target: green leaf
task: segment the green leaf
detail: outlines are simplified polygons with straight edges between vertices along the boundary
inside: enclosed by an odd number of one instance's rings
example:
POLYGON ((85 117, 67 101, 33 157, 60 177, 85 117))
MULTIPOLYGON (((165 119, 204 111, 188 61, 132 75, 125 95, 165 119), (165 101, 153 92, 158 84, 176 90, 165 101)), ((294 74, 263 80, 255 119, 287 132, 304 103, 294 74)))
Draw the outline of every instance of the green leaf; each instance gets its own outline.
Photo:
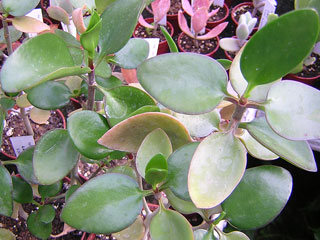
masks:
POLYGON ((194 232, 194 239, 197 240, 215 240, 215 238, 212 233, 213 232, 208 232, 207 230, 203 229, 199 229, 195 231, 194 232))
POLYGON ((243 51, 240 62, 241 71, 248 82, 248 87, 246 91, 248 96, 251 90, 256 86, 272 82, 287 74, 309 55, 317 39, 319 31, 319 19, 317 14, 314 10, 307 9, 292 11, 281 16, 268 24, 263 28, 253 35, 246 45, 243 51))
POLYGON ((39 221, 40 221, 46 224, 50 223, 54 220, 55 216, 55 210, 53 206, 51 205, 43 205, 45 206, 41 206, 38 211, 37 214, 39 221))
POLYGON ((145 232, 145 228, 142 217, 143 216, 139 215, 134 223, 127 228, 117 233, 113 233, 112 236, 113 236, 118 240, 141 240, 143 237, 145 232))
POLYGON ((3 167, 0 163, 0 183, 1 187, 0 196, 0 214, 6 216, 10 217, 12 215, 13 209, 13 201, 12 197, 13 187, 12 180, 10 174, 5 167, 3 167))
POLYGON ((117 0, 95 0, 95 3, 97 11, 100 14, 104 12, 104 11, 107 7, 107 6, 116 1, 117 0))
POLYGON ((74 146, 68 134, 67 130, 61 129, 56 129, 48 132, 44 135, 41 138, 38 142, 34 151, 33 162, 34 173, 40 184, 47 185, 52 184, 64 178, 73 168, 76 164, 78 160, 78 152, 74 146))
POLYGON ((101 159, 107 156, 111 153, 111 150, 97 143, 97 140, 102 137, 105 132, 109 130, 109 128, 106 119, 101 115, 95 112, 86 110, 72 114, 68 119, 68 132, 71 139, 75 146, 81 154, 89 158, 97 160, 101 159))
POLYGON ((144 1, 140 0, 133 0, 129 1, 125 0, 118 0, 112 2, 105 10, 101 16, 102 22, 102 27, 100 33, 100 39, 99 44, 101 48, 100 55, 101 58, 108 54, 111 54, 119 51, 128 41, 132 35, 133 32, 138 20, 138 18, 144 7, 144 1))
POLYGON ((233 62, 227 59, 217 59, 218 62, 223 66, 225 70, 229 70, 232 63, 233 62))
POLYGON ((59 181, 55 183, 50 185, 39 185, 38 187, 38 191, 41 196, 45 199, 45 198, 52 197, 59 193, 62 188, 62 181, 59 181))
POLYGON ((0 105, 1 109, 5 112, 8 112, 6 111, 14 107, 15 104, 15 100, 10 98, 5 97, 1 97, 3 98, 0 98, 0 105))
POLYGON ((179 52, 179 51, 176 44, 169 33, 165 27, 160 25, 160 28, 162 33, 165 37, 169 47, 171 53, 175 53, 179 52))
POLYGON ((152 112, 148 112, 131 117, 121 122, 112 128, 99 139, 97 142, 112 149, 129 152, 137 152, 143 140, 149 133, 158 128, 160 128, 165 131, 169 138, 172 144, 173 150, 174 150, 187 143, 192 141, 185 127, 181 123, 171 116, 167 114, 161 113, 152 112))
POLYGON ((215 110, 208 113, 206 113, 198 115, 190 115, 175 113, 172 114, 187 127, 189 131, 191 136, 198 137, 203 137, 207 136, 214 131, 216 131, 219 129, 220 119, 220 114, 215 110))
POLYGON ((256 118, 255 120, 249 123, 245 123, 243 126, 249 131, 250 135, 263 145, 278 155, 285 160, 296 166, 301 168, 305 170, 314 172, 317 171, 317 166, 311 149, 307 141, 295 141, 289 140, 280 136, 273 131, 267 123, 266 118, 256 118))
POLYGON ((102 61, 95 69, 95 73, 96 77, 98 77, 106 79, 110 78, 112 73, 112 70, 110 66, 107 61, 102 61))
POLYGON ((303 140, 320 139, 320 110, 318 106, 320 105, 320 92, 316 89, 302 83, 288 80, 289 81, 282 81, 274 85, 270 90, 268 94, 267 103, 265 106, 266 118, 273 130, 283 137, 293 140, 303 140))
POLYGON ((16 238, 14 234, 10 231, 6 229, 2 228, 0 228, 0 239, 7 240, 16 240, 16 238))
POLYGON ((27 226, 29 230, 32 234, 33 235, 41 239, 48 239, 50 236, 52 229, 52 223, 43 223, 40 219, 39 215, 37 213, 39 212, 32 212, 29 216, 27 220, 27 226))
POLYGON ((137 153, 136 160, 136 167, 138 172, 143 178, 145 177, 146 169, 147 166, 150 161, 155 155, 160 154, 166 159, 169 157, 172 152, 172 148, 170 140, 166 132, 159 128, 158 128, 149 133, 143 140, 141 144, 137 153))
POLYGON ((167 178, 168 172, 168 168, 166 159, 162 154, 158 154, 154 156, 153 156, 148 163, 145 169, 145 178, 146 182, 152 185, 154 190, 156 187, 156 185, 162 182, 167 178))
POLYGON ((171 154, 168 160, 168 185, 171 191, 178 197, 182 199, 187 201, 191 201, 189 194, 188 187, 188 175, 190 163, 192 159, 193 155, 197 148, 200 142, 194 142, 185 145, 176 150, 173 154, 171 154))
POLYGON ((221 235, 219 240, 250 240, 248 236, 241 232, 237 231, 235 231, 225 234, 221 235))
POLYGON ((2 0, 2 5, 5 11, 6 12, 7 12, 14 16, 23 16, 29 12, 33 9, 39 4, 40 0, 27 0, 29 1, 21 0, 2 0))
POLYGON ((97 84, 102 87, 106 89, 108 89, 116 87, 123 85, 122 81, 118 78, 114 76, 111 76, 107 79, 106 79, 98 77, 96 79, 97 84))
POLYGON ((101 90, 105 96, 105 111, 108 118, 108 121, 112 127, 125 119, 129 117, 130 114, 142 107, 148 105, 155 105, 154 100, 147 94, 143 91, 137 88, 129 86, 120 86, 107 90, 101 89, 101 90))
POLYGON ((253 168, 247 170, 242 180, 238 186, 222 205, 223 210, 226 212, 226 219, 234 226, 243 230, 256 229, 264 226, 273 220, 282 210, 286 204, 290 196, 292 188, 292 177, 288 171, 280 167, 269 165, 271 166, 261 166, 253 168))
POLYGON ((143 195, 136 182, 131 178, 121 174, 111 173, 99 176, 92 179, 83 185, 72 194, 62 212, 61 217, 67 224, 77 229, 88 232, 108 234, 120 231, 132 224, 136 219, 142 209, 142 199, 143 195), (78 210, 80 206, 81 211, 78 210))
POLYGON ((189 194, 195 205, 200 208, 210 208, 219 204, 227 198, 236 187, 240 181, 244 173, 246 165, 246 149, 238 139, 233 136, 232 132, 227 133, 214 133, 202 141, 199 145, 193 156, 190 166, 188 181, 189 194))
POLYGON ((72 194, 82 185, 72 185, 68 190, 66 193, 65 200, 67 202, 72 194))
POLYGON ((137 76, 142 87, 164 106, 176 112, 188 114, 199 114, 211 111, 220 103, 226 94, 227 78, 226 72, 220 64, 211 58, 199 54, 189 53, 172 53, 157 56, 149 59, 144 62, 138 67, 137 76))
POLYGON ((151 112, 160 112, 160 108, 158 106, 154 105, 145 105, 147 106, 143 106, 136 110, 130 114, 129 113, 128 118, 142 113, 151 112))
POLYGON ((91 10, 91 9, 95 8, 95 1, 93 0, 70 0, 74 8, 82 8, 85 4, 87 7, 87 8, 91 10))
POLYGON ((34 146, 32 146, 21 153, 16 160, 15 163, 18 169, 19 174, 21 175, 23 179, 30 183, 37 184, 38 184, 38 182, 34 174, 33 167, 33 160, 34 146))
POLYGON ((34 106, 40 109, 49 110, 53 110, 61 108, 67 105, 69 102, 72 95, 68 87, 64 84, 60 82, 53 81, 50 81, 43 83, 31 89, 28 93, 27 97, 30 103, 34 106))
POLYGON ((85 32, 81 34, 80 38, 80 42, 83 48, 88 51, 89 56, 92 60, 94 58, 95 50, 98 44, 99 40, 99 36, 102 25, 102 20, 101 20, 99 15, 94 11, 90 18, 90 21, 88 26, 85 32))
POLYGON ((1 82, 3 90, 7 92, 16 92, 31 88, 43 82, 71 75, 78 75, 87 73, 91 71, 88 67, 75 66, 72 58, 63 40, 59 37, 53 34, 48 33, 46 34, 42 34, 29 40, 19 47, 13 54, 9 56, 2 68, 1 75, 1 82))
POLYGON ((27 182, 20 178, 15 176, 12 176, 13 190, 13 199, 15 202, 22 203, 31 203, 33 200, 33 192, 31 187, 27 182))
POLYGON ((172 239, 173 235, 175 240, 194 240, 193 235, 192 228, 190 224, 182 215, 175 211, 166 209, 163 207, 161 207, 159 212, 152 218, 150 225, 150 235, 153 240, 163 240, 172 239))
POLYGON ((124 165, 120 166, 117 166, 109 169, 108 172, 111 173, 120 173, 128 176, 132 178, 136 181, 138 181, 137 173, 136 172, 133 168, 128 165, 124 165))
MULTIPOLYGON (((17 41, 22 35, 22 32, 16 29, 14 26, 11 25, 9 26, 8 27, 10 37, 10 41, 13 42, 17 41)), ((6 44, 6 41, 4 35, 4 28, 1 28, 0 31, 0 43, 2 44, 6 44)))
POLYGON ((62 38, 67 46, 68 47, 80 48, 81 46, 80 42, 71 34, 62 30, 58 29, 56 29, 55 32, 55 34, 62 38))
POLYGON ((116 52, 113 60, 122 68, 129 69, 135 69, 139 65, 148 57, 149 51, 149 45, 145 40, 141 39, 139 39, 131 38, 127 43, 120 51, 116 52))

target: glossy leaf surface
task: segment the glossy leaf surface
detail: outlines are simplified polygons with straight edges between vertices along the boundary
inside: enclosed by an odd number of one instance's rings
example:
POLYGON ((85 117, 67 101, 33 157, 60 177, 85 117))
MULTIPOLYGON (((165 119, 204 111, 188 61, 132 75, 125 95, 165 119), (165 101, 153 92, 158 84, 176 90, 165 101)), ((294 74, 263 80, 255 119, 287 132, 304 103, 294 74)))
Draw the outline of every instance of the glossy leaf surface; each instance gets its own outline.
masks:
POLYGON ((144 113, 129 118, 123 121, 112 128, 99 139, 97 142, 112 149, 129 152, 137 152, 144 138, 152 131, 159 128, 166 132, 172 144, 173 150, 174 150, 187 143, 192 141, 185 127, 181 123, 171 116, 167 114, 161 113, 144 113))
POLYGON ((256 86, 272 82, 280 78, 288 73, 306 58, 310 53, 317 39, 319 31, 319 21, 317 13, 315 11, 308 9, 303 9, 286 13, 268 24, 255 34, 251 38, 246 45, 242 54, 240 62, 241 71, 248 82, 248 88, 249 92, 256 86), (301 25, 303 22, 303 27, 296 27, 301 25))
POLYGON ((166 209, 163 207, 161 207, 159 212, 152 218, 150 225, 150 235, 153 240, 165 240, 170 239, 174 236, 174 240, 193 240, 193 234, 191 226, 189 222, 179 213, 175 211, 166 209))
POLYGON ((244 173, 246 165, 246 149, 238 139, 234 137, 232 133, 214 133, 202 141, 195 152, 191 161, 188 179, 188 186, 190 197, 197 207, 202 208, 210 208, 219 204, 227 198, 236 187, 240 181, 244 173))
POLYGON ((21 153, 17 158, 15 162, 16 165, 18 169, 19 174, 21 175, 23 179, 30 183, 37 184, 38 182, 34 174, 33 169, 33 159, 34 147, 30 147, 21 153))
POLYGON ((211 111, 218 105, 225 95, 227 83, 227 76, 223 67, 217 62, 211 58, 197 54, 189 53, 174 53, 170 54, 165 54, 149 59, 141 64, 138 68, 137 75, 140 83, 144 89, 163 105, 174 111, 189 114, 199 114, 211 111))
POLYGON ((0 228, 0 239, 9 240, 16 240, 16 238, 14 234, 10 231, 4 228, 0 228))
POLYGON ((139 39, 131 38, 123 48, 119 51, 115 53, 114 61, 122 68, 128 69, 132 69, 137 68, 137 66, 141 64, 148 56, 149 52, 149 43, 142 39, 139 39))
POLYGON ((225 234, 223 234, 220 238, 220 240, 250 240, 248 236, 241 232, 237 231, 235 231, 225 234))
POLYGON ((182 199, 187 201, 191 201, 189 194, 188 187, 188 175, 190 163, 192 159, 193 155, 197 148, 200 142, 192 142, 194 143, 187 144, 183 146, 178 149, 172 154, 170 156, 168 160, 168 184, 171 191, 178 197, 182 199))
POLYGON ((79 42, 74 36, 69 33, 59 29, 56 29, 55 32, 55 34, 62 38, 68 47, 71 47, 80 48, 80 46, 81 46, 79 42))
POLYGON ((145 229, 143 221, 142 216, 139 215, 135 222, 127 228, 117 233, 113 233, 112 236, 116 237, 116 239, 121 240, 140 240, 142 239, 144 235, 145 229))
POLYGON ((230 196, 225 201, 222 205, 223 210, 226 212, 226 219, 234 226, 242 230, 258 228, 264 226, 270 222, 280 213, 287 202, 290 196, 292 188, 292 177, 288 171, 280 167, 269 165, 271 166, 263 166, 252 168, 247 170, 242 180, 238 186, 230 196))
POLYGON ((146 166, 147 166, 149 161, 156 155, 158 154, 162 154, 165 158, 166 159, 169 157, 172 152, 172 148, 170 140, 166 132, 159 128, 158 128, 149 133, 143 140, 141 144, 137 153, 136 160, 136 167, 139 174, 143 177, 145 177, 146 166))
POLYGON ((36 147, 34 151, 33 162, 34 173, 39 182, 46 185, 52 184, 60 180, 67 175, 72 168, 76 165, 78 158, 78 152, 75 148, 68 134, 67 130, 61 129, 56 129, 45 133, 38 142, 36 147))
POLYGON ((29 1, 21 0, 3 0, 2 3, 2 5, 6 12, 7 12, 14 16, 22 16, 26 14, 37 6, 40 1, 41 0, 27 0, 29 1))
POLYGON ((51 205, 45 205, 41 207, 40 207, 37 213, 38 216, 40 221, 44 223, 50 223, 54 220, 55 214, 55 210, 53 206, 51 205))
POLYGON ((8 92, 16 92, 30 88, 46 81, 59 78, 70 75, 78 75, 90 72, 90 69, 86 67, 74 66, 73 60, 63 40, 59 37, 53 34, 42 34, 27 41, 20 47, 8 58, 3 66, 1 73, 1 83, 4 90, 8 92))
POLYGON ((133 0, 129 1, 125 0, 117 0, 110 4, 106 9, 101 16, 102 22, 102 27, 100 33, 100 39, 99 44, 101 48, 100 56, 102 57, 107 54, 111 54, 117 52, 127 43, 130 38, 137 23, 138 18, 141 12, 144 7, 143 0, 133 0))
POLYGON ((109 130, 109 127, 105 118, 101 115, 95 112, 87 110, 75 113, 68 118, 68 131, 69 135, 75 146, 81 154, 89 158, 98 160, 103 158, 110 154, 111 151, 107 148, 97 143, 97 141, 105 132, 109 130))
POLYGON ((266 118, 273 130, 283 137, 294 140, 303 140, 320 139, 320 108, 318 107, 320 104, 320 91, 305 84, 294 81, 287 80, 278 83, 271 88, 268 94, 268 102, 265 106, 266 118))
POLYGON ((59 193, 62 187, 62 181, 59 181, 55 183, 50 185, 38 185, 38 191, 40 195, 44 198, 52 197, 59 193))
POLYGON ((29 216, 27 220, 27 223, 28 229, 32 234, 33 235, 41 239, 48 239, 50 236, 52 229, 52 224, 50 223, 43 223, 40 219, 38 215, 38 212, 32 212, 29 216))
POLYGON ((33 192, 31 187, 27 182, 20 178, 16 176, 12 176, 13 190, 13 199, 15 202, 22 203, 31 203, 33 199, 33 192))
POLYGON ((148 105, 155 105, 154 100, 147 94, 143 91, 137 88, 129 86, 120 86, 106 91, 102 90, 105 96, 105 110, 107 117, 108 115, 108 120, 111 126, 113 126, 125 119, 129 117, 130 114, 142 107, 148 105))
POLYGON ((71 96, 71 93, 68 87, 64 84, 60 82, 53 81, 49 81, 32 88, 28 93, 28 99, 32 105, 38 108, 48 110, 53 110, 58 109, 68 104, 70 100, 71 96))
POLYGON ((158 154, 151 158, 146 167, 145 172, 145 178, 146 182, 152 185, 153 189, 156 189, 157 184, 161 183, 162 182, 167 178, 168 172, 168 168, 166 159, 162 154, 158 154))
POLYGON ((61 218, 69 225, 77 229, 89 232, 107 234, 120 231, 132 224, 136 219, 142 208, 142 193, 135 181, 129 177, 121 174, 111 173, 109 174, 105 174, 94 178, 83 185, 72 194, 62 212, 61 218), (80 206, 81 211, 78 210, 80 206))
POLYGON ((7 170, 6 168, 1 165, 0 166, 0 182, 1 186, 0 197, 0 214, 6 216, 10 217, 12 213, 13 209, 13 201, 12 197, 13 187, 12 180, 10 174, 7 170))
POLYGON ((305 170, 310 171, 317 171, 316 163, 311 149, 307 141, 297 141, 289 140, 280 136, 274 132, 266 122, 265 118, 257 118, 251 122, 244 125, 251 135, 259 142, 278 155, 292 164, 305 170))

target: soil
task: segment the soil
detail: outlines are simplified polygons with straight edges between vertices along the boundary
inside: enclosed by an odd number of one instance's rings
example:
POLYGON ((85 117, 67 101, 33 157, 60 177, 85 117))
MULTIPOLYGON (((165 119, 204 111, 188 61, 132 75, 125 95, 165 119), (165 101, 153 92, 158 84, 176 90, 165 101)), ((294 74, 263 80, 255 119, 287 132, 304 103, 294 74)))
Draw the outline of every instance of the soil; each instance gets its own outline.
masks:
POLYGON ((222 19, 226 16, 227 13, 225 8, 222 8, 218 6, 213 6, 213 4, 210 8, 210 13, 213 9, 214 10, 218 8, 220 8, 218 12, 213 16, 208 19, 208 22, 214 22, 218 21, 222 19))
POLYGON ((191 52, 203 54, 207 54, 211 52, 216 48, 217 44, 217 40, 214 38, 215 39, 203 40, 198 40, 199 46, 200 47, 196 47, 194 43, 194 39, 191 38, 184 34, 183 34, 181 38, 180 39, 180 43, 179 43, 183 49, 187 52, 191 52))
MULTIPOLYGON (((166 40, 159 27, 157 29, 155 33, 154 34, 152 29, 149 29, 151 30, 145 28, 144 26, 138 25, 134 32, 135 37, 138 38, 160 38, 160 42, 164 41, 166 40)), ((171 30, 170 27, 166 26, 165 27, 170 34, 171 30)))
MULTIPOLYGON (((28 135, 23 121, 19 114, 15 111, 11 111, 8 115, 6 119, 6 125, 3 130, 2 138, 3 142, 0 150, 12 156, 16 156, 15 155, 13 148, 11 144, 10 137, 24 136, 28 135)), ((29 117, 34 133, 34 139, 36 143, 44 133, 52 129, 57 128, 63 128, 63 120, 60 114, 53 110, 47 124, 41 124, 41 125, 34 123, 29 117)))
POLYGON ((302 71, 296 74, 297 75, 301 77, 303 77, 310 78, 315 77, 320 75, 320 56, 314 53, 312 53, 311 56, 316 58, 316 61, 312 64, 304 67, 302 71))
POLYGON ((181 8, 182 10, 182 7, 181 0, 171 0, 170 7, 169 12, 168 10, 168 15, 174 15, 178 14, 178 12, 181 8))
MULTIPOLYGON (((234 13, 234 18, 235 18, 237 22, 239 22, 240 16, 245 13, 249 11, 251 14, 253 11, 254 7, 251 5, 246 5, 239 7, 234 13)), ((257 13, 254 17, 258 18, 258 20, 255 26, 256 27, 260 26, 259 25, 259 23, 261 18, 261 14, 258 10, 257 13)))

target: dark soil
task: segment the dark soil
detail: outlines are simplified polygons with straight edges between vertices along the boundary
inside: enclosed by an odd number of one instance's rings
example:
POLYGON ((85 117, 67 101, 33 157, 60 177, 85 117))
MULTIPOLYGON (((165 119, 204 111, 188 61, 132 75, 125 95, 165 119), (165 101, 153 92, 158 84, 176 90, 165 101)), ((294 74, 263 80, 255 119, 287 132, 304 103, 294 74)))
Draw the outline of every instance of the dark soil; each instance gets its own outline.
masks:
MULTIPOLYGON (((9 113, 6 119, 6 126, 3 130, 2 138, 3 142, 0 150, 12 156, 16 156, 15 155, 13 148, 11 144, 10 137, 24 136, 28 135, 23 121, 18 112, 13 112, 9 113)), ((41 124, 41 125, 34 123, 29 117, 34 133, 34 139, 36 143, 44 133, 52 129, 59 128, 63 128, 63 120, 60 114, 53 110, 47 124, 41 124)))
POLYGON ((311 56, 316 58, 316 61, 312 64, 304 67, 302 71, 296 74, 297 75, 301 77, 303 77, 310 78, 315 77, 320 75, 320 56, 314 53, 312 53, 311 56))
MULTIPOLYGON (((159 27, 158 27, 156 32, 154 34, 152 29, 147 29, 144 27, 140 25, 138 25, 134 32, 135 37, 138 38, 160 38, 160 42, 164 41, 166 40, 159 27)), ((169 26, 165 26, 165 27, 170 34, 171 30, 169 26)))
POLYGON ((203 54, 207 54, 211 52, 216 48, 217 44, 217 40, 214 38, 215 39, 203 40, 198 40, 199 46, 197 47, 195 46, 194 39, 191 38, 184 34, 183 35, 180 39, 180 41, 179 43, 183 49, 187 52, 191 52, 203 54))
POLYGON ((181 0, 171 0, 170 7, 169 12, 168 10, 168 15, 173 15, 178 14, 178 12, 181 8, 182 10, 182 7, 181 0))
POLYGON ((215 6, 211 5, 210 9, 210 13, 213 9, 214 10, 218 8, 220 8, 218 12, 213 16, 208 19, 208 22, 214 22, 218 21, 222 19, 226 16, 227 13, 225 8, 222 8, 218 6, 215 6))

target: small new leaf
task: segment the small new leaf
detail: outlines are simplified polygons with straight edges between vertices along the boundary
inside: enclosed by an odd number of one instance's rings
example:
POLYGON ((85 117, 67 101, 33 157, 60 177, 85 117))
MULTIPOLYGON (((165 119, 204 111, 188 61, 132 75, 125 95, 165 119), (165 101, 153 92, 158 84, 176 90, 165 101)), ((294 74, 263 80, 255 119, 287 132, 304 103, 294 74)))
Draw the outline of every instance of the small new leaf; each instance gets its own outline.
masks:
POLYGON ((156 185, 163 181, 167 178, 168 172, 168 167, 166 159, 162 154, 157 154, 149 161, 146 167, 145 174, 145 180, 154 187, 152 188, 155 189, 156 185))

